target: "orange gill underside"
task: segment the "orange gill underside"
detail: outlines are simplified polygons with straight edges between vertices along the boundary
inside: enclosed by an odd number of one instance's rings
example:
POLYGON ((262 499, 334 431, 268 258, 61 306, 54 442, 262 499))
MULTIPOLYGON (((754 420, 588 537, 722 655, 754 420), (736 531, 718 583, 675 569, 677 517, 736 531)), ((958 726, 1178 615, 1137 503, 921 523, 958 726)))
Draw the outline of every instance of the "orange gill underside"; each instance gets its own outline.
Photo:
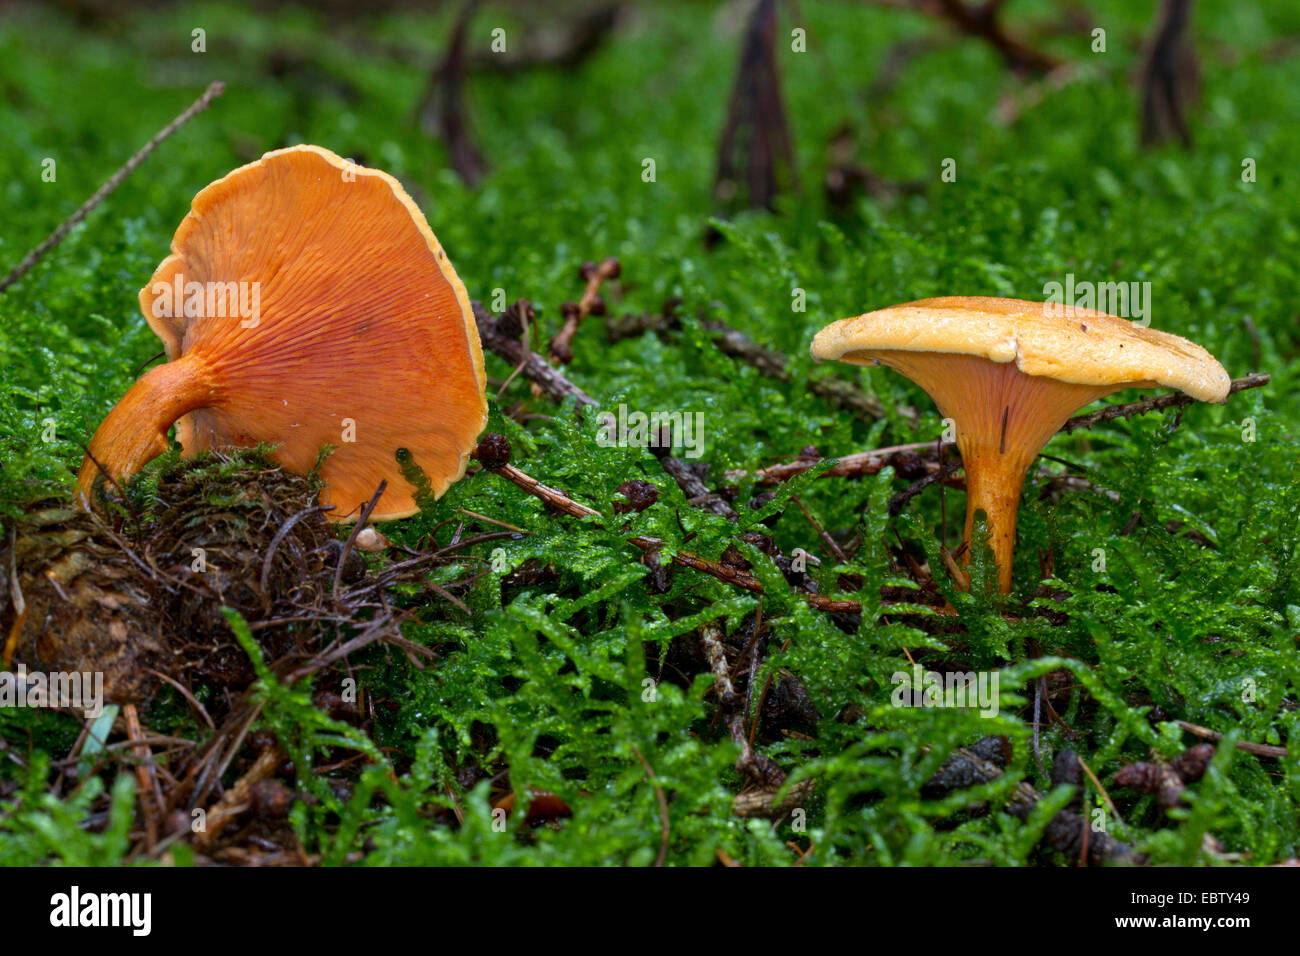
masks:
MULTIPOLYGON (((134 425, 164 432, 179 411, 176 433, 186 453, 267 442, 278 445, 277 460, 291 471, 310 471, 325 445, 336 448, 322 466, 323 504, 334 507, 334 521, 355 513, 388 480, 375 517, 395 517, 415 512, 414 488, 403 478, 395 456, 405 448, 438 495, 463 473, 466 457, 485 421, 481 355, 464 291, 420 216, 388 178, 357 168, 350 177, 318 151, 304 150, 277 154, 214 183, 196 197, 194 211, 177 230, 172 251, 141 294, 142 309, 167 346, 173 367, 170 402, 135 400, 146 411, 134 425), (178 278, 184 284, 234 283, 257 315, 227 307, 225 315, 158 316, 178 278), (184 379, 180 368, 188 365, 195 375, 184 379)), ((132 450, 127 474, 152 454, 132 450)))
POLYGON ((969 546, 976 513, 984 511, 989 528, 990 546, 997 564, 1001 592, 1010 592, 1018 504, 1026 470, 1045 444, 1078 409, 1113 392, 1145 383, 1094 386, 1077 384, 1023 374, 1013 362, 997 363, 981 357, 948 353, 886 350, 854 353, 847 359, 864 363, 873 360, 891 367, 929 393, 943 417, 952 421, 966 476, 967 502, 964 539, 969 546))

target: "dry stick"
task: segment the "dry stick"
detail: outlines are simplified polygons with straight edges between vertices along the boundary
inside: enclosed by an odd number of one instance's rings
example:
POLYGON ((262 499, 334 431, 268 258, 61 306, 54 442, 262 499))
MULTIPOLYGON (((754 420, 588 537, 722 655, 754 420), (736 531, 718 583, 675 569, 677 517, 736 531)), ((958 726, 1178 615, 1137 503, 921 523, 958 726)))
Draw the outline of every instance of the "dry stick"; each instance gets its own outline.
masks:
POLYGON ((152 758, 148 745, 141 742, 144 738, 138 716, 138 712, 135 704, 128 704, 123 707, 123 713, 126 723, 128 736, 132 743, 133 754, 141 762, 136 765, 135 770, 140 791, 140 801, 145 823, 146 853, 152 853, 158 839, 158 831, 156 814, 164 805, 156 779, 152 772, 152 758))
MULTIPOLYGON (((1249 742, 1239 741, 1235 744, 1237 749, 1259 756, 1281 759, 1288 757, 1288 749, 1280 746, 1259 744, 1249 742)), ((1223 739, 1223 734, 1205 727, 1181 720, 1177 720, 1177 724, 1186 731, 1202 738, 1218 741, 1223 739)))
POLYGON ((10 667, 27 616, 27 607, 19 580, 16 563, 16 526, 10 524, 10 539, 8 551, 9 561, 8 578, 11 583, 11 602, 14 612, 14 622, 4 644, 0 661, 6 670, 10 667))
MULTIPOLYGON (((576 501, 557 489, 547 486, 509 463, 509 446, 503 436, 488 434, 472 455, 481 462, 484 468, 497 474, 561 512, 575 518, 603 517, 600 512, 576 501)), ((671 556, 673 562, 708 574, 720 580, 756 594, 765 594, 761 581, 747 572, 712 561, 690 552, 678 550, 671 556)), ((859 613, 861 609, 860 601, 836 600, 810 593, 806 598, 809 606, 830 612, 859 613)), ((646 553, 657 553, 664 547, 664 540, 639 534, 626 540, 646 553)))
POLYGON ((715 677, 717 698, 732 740, 741 750, 734 767, 757 782, 776 789, 784 782, 786 774, 770 759, 754 752, 744 727, 744 715, 739 707, 740 699, 732 682, 723 644, 724 630, 719 620, 702 625, 699 631, 702 649, 715 677))
POLYGON ((913 483, 906 488, 892 496, 888 503, 887 510, 890 517, 896 517, 911 499, 932 484, 943 481, 949 477, 961 466, 957 460, 950 460, 913 483))
POLYGON ((672 439, 668 429, 663 429, 656 438, 656 444, 650 447, 650 451, 659 461, 664 470, 672 477, 688 500, 699 509, 734 521, 739 516, 732 506, 718 494, 710 489, 688 463, 670 454, 672 439))
POLYGON ((840 562, 847 562, 847 557, 839 545, 834 539, 816 519, 802 501, 800 496, 796 495, 792 499, 828 549, 829 553, 840 562))
POLYGON ((1106 789, 1093 771, 1081 756, 1076 755, 1079 765, 1092 782, 1112 814, 1124 829, 1128 839, 1132 839, 1129 829, 1122 816, 1106 789))
MULTIPOLYGON (((896 463, 895 455, 904 454, 935 454, 936 442, 929 441, 888 447, 846 455, 838 459, 821 477, 857 477, 877 474, 886 467, 896 463)), ((753 472, 736 470, 725 472, 726 479, 737 482, 751 476, 759 486, 777 485, 789 480, 811 469, 826 460, 819 456, 801 456, 793 461, 772 466, 753 472)), ((924 461, 924 466, 932 473, 940 471, 941 465, 936 461, 924 461)), ((948 480, 944 482, 959 488, 964 487, 964 481, 948 480)))
POLYGON ((202 851, 210 847, 225 826, 245 809, 250 798, 253 786, 273 773, 283 756, 277 747, 266 747, 252 766, 218 801, 205 815, 205 827, 195 836, 196 847, 202 851))
POLYGON ((584 406, 599 407, 599 403, 539 355, 525 348, 520 338, 524 324, 531 319, 532 305, 526 300, 520 299, 499 318, 475 300, 472 305, 482 345, 506 360, 511 366, 520 368, 523 375, 538 385, 550 399, 560 404, 567 398, 574 398, 579 409, 584 406))
MULTIPOLYGON (((376 491, 370 500, 363 508, 348 537, 339 555, 332 586, 332 594, 338 596, 342 576, 347 558, 361 530, 365 527, 370 516, 388 485, 385 479, 380 481, 376 491)), ((270 552, 266 560, 270 562, 270 552)))
POLYGON ((191 690, 173 678, 159 671, 149 668, 144 668, 145 671, 162 680, 176 689, 188 702, 211 730, 215 730, 215 724, 205 708, 194 696, 191 690))
MULTIPOLYGON (((766 377, 785 383, 793 377, 787 367, 787 357, 780 352, 755 342, 743 333, 724 322, 700 317, 700 325, 710 336, 715 347, 724 354, 750 365, 766 377)), ((878 398, 863 391, 854 383, 838 377, 830 376, 808 380, 808 391, 831 404, 864 418, 877 419, 884 416, 884 408, 878 398)), ((670 298, 664 305, 664 315, 626 314, 620 318, 607 320, 607 334, 611 342, 652 331, 662 338, 677 327, 679 320, 672 312, 681 301, 670 298)), ((903 409, 903 418, 915 420, 916 410, 903 409)))
MULTIPOLYGON (((1103 421, 1126 418, 1156 410, 1186 406, 1198 400, 1182 392, 1173 393, 1126 404, 1108 406, 1096 412, 1075 417, 1066 422, 1060 431, 1067 434, 1081 428, 1090 428, 1103 421)), ((1245 390, 1260 387, 1269 383, 1271 376, 1266 373, 1255 373, 1231 381, 1228 395, 1245 390)))
MULTIPOLYGON (((1080 429, 1090 428, 1104 421, 1117 420, 1168 408, 1182 407, 1193 403, 1197 400, 1181 391, 1125 404, 1107 406, 1099 411, 1071 418, 1062 426, 1060 433, 1068 434, 1080 429)), ((823 473, 821 477, 856 477, 876 474, 889 464, 895 454, 909 452, 918 453, 932 451, 936 447, 932 441, 894 446, 846 455, 836 460, 836 464, 823 473)), ((791 479, 811 469, 825 459, 801 457, 794 460, 750 473, 742 470, 728 471, 725 476, 729 481, 753 477, 759 485, 775 485, 791 479)), ((1269 384, 1271 376, 1266 373, 1255 373, 1231 381, 1228 395, 1269 384)), ((961 489, 965 483, 945 479, 944 484, 961 489)), ((939 463, 927 462, 925 466, 933 472, 941 470, 939 463)))
POLYGON ((551 362, 563 365, 571 363, 573 359, 572 342, 582 320, 591 314, 603 314, 605 309, 604 303, 600 296, 601 285, 606 280, 617 279, 621 273, 621 266, 617 258, 607 256, 599 265, 589 262, 584 263, 580 270, 580 276, 587 284, 578 303, 562 303, 561 310, 566 319, 561 330, 551 341, 549 351, 551 362))
MULTIPOLYGON (((218 782, 242 745, 250 729, 262 711, 263 703, 257 702, 233 714, 225 720, 222 731, 212 738, 208 745, 212 748, 200 765, 202 769, 185 809, 192 811, 206 796, 209 790, 218 782), (219 747, 234 727, 239 727, 234 740, 223 756, 219 747)), ((248 692, 244 692, 247 701, 248 692)))
POLYGON ((52 249, 62 242, 69 232, 114 191, 161 143, 197 114, 207 108, 213 100, 224 92, 224 82, 213 82, 196 101, 164 127, 105 182, 90 198, 26 256, 0 283, 0 294, 16 282, 52 249))

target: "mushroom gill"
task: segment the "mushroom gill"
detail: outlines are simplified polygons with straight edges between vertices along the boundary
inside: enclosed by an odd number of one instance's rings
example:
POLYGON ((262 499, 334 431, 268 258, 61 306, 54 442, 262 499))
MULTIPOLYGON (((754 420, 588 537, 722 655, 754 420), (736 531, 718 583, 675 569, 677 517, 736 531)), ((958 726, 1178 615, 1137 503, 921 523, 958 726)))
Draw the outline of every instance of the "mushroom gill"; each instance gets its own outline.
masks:
POLYGON ((93 437, 77 481, 88 505, 101 475, 123 480, 166 449, 171 424, 187 458, 204 450, 274 444, 276 461, 293 472, 308 473, 326 445, 335 448, 321 466, 322 500, 336 521, 353 520, 384 479, 389 484, 371 517, 390 520, 416 512, 416 489, 404 477, 399 457, 423 471, 435 496, 463 475, 474 441, 486 423, 485 375, 479 337, 466 291, 418 208, 395 179, 383 172, 359 167, 318 146, 300 146, 269 153, 201 190, 174 236, 171 252, 139 295, 144 315, 165 346, 169 361, 141 377, 110 412, 93 437))
POLYGON ((1068 315, 1054 315, 1044 303, 972 297, 921 300, 833 323, 819 332, 812 346, 812 357, 865 365, 882 364, 894 369, 928 392, 943 417, 952 421, 967 480, 965 540, 969 545, 977 512, 985 513, 1002 593, 1009 593, 1019 500, 1027 468, 1046 443, 1079 408, 1111 393, 1130 387, 1174 386, 1201 400, 1223 401, 1230 381, 1222 367, 1202 348, 1183 339, 1092 310, 1075 309, 1068 315))

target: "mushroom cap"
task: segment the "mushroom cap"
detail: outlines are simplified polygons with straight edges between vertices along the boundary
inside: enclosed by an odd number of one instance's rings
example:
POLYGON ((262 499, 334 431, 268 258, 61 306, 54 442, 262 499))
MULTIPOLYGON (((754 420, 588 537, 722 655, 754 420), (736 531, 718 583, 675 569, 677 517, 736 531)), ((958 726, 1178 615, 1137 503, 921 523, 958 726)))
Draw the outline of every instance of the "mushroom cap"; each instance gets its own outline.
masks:
POLYGON ((858 364, 876 364, 875 351, 937 352, 979 356, 998 363, 1015 362, 1022 373, 1079 385, 1125 387, 1162 385, 1180 390, 1201 401, 1223 402, 1229 392, 1230 378, 1222 366, 1205 349, 1181 337, 1138 325, 1110 314, 1073 307, 1064 315, 1050 313, 1050 303, 987 297, 946 297, 914 301, 834 322, 817 333, 810 350, 814 360, 838 360, 858 364))
POLYGON ((349 520, 373 496, 382 479, 389 484, 371 517, 388 520, 416 513, 416 488, 402 475, 398 452, 423 471, 436 497, 464 474, 470 452, 487 419, 483 357, 468 294, 420 210, 392 175, 352 164, 326 149, 305 145, 271 152, 202 189, 174 235, 171 252, 138 297, 144 314, 173 361, 183 355, 207 371, 212 400, 177 420, 177 436, 187 456, 206 449, 268 442, 279 446, 274 457, 290 471, 309 472, 324 445, 335 446, 321 468, 323 505, 334 507, 333 520, 349 520), (179 275, 185 283, 256 283, 260 316, 250 328, 239 309, 234 317, 160 315, 154 305, 179 275))

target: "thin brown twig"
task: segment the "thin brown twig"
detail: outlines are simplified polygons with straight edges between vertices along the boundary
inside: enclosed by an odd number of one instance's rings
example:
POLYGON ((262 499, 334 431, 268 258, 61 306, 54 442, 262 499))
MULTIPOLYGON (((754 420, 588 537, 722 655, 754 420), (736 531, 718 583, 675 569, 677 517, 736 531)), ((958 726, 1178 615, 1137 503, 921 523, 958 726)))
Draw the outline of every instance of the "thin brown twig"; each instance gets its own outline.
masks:
MULTIPOLYGON (((561 491, 546 485, 509 463, 509 445, 503 436, 488 434, 480 443, 473 456, 488 470, 502 477, 543 501, 559 512, 579 519, 603 517, 599 511, 574 500, 561 491)), ((697 570, 755 594, 764 594, 765 590, 759 580, 747 571, 707 559, 688 551, 676 550, 670 558, 674 563, 697 570)), ((863 607, 859 601, 836 599, 813 593, 801 595, 811 607, 831 613, 860 613, 863 607)), ((658 554, 666 543, 658 537, 639 535, 627 539, 630 544, 650 554, 658 554)), ((901 597, 888 603, 912 603, 901 597)))
POLYGON ((158 839, 157 812, 164 806, 157 781, 152 771, 152 757, 148 744, 143 742, 144 736, 139 720, 137 708, 133 703, 123 706, 123 715, 126 721, 127 733, 132 743, 132 753, 138 760, 135 771, 140 790, 139 799, 145 823, 146 852, 152 853, 158 839))
POLYGON ((215 730, 215 724, 207 711, 188 688, 167 674, 152 668, 143 668, 149 673, 174 687, 190 704, 207 725, 209 729, 215 730))
MULTIPOLYGON (((839 458, 820 477, 857 477, 877 474, 886 467, 899 464, 899 456, 911 454, 921 457, 923 467, 931 472, 939 471, 935 442, 929 441, 887 447, 846 455, 839 458)), ((808 471, 826 460, 820 456, 801 455, 798 459, 750 472, 738 470, 726 471, 725 478, 730 481, 739 481, 752 477, 759 486, 767 486, 780 484, 808 471)), ((947 481, 957 487, 964 487, 964 481, 947 481)))
MULTIPOLYGON (((700 315, 699 325, 709 336, 714 346, 723 354, 749 365, 767 377, 785 384, 792 380, 787 357, 779 351, 754 341, 737 329, 724 322, 700 315)), ((884 407, 878 398, 866 392, 849 380, 832 375, 807 380, 807 390, 828 403, 865 419, 878 419, 884 416, 884 407)), ((611 342, 651 332, 664 339, 681 327, 680 318, 675 312, 682 302, 678 299, 670 299, 664 303, 661 314, 627 314, 606 319, 606 333, 611 342)), ((916 410, 909 408, 899 408, 899 413, 910 422, 917 418, 916 410)))
MULTIPOLYGON (((1131 417, 1152 411, 1170 408, 1181 408, 1198 400, 1182 392, 1175 392, 1151 398, 1124 404, 1108 406, 1096 412, 1074 417, 1067 421, 1060 431, 1067 434, 1082 428, 1090 428, 1101 422, 1131 417)), ((1254 373, 1231 381, 1228 392, 1229 396, 1244 390, 1261 387, 1269 383, 1271 376, 1266 373, 1254 373)))
POLYGON ((273 745, 264 749, 250 768, 205 814, 205 826, 195 836, 195 844, 201 851, 210 846, 227 824, 246 808, 254 785, 272 774, 284 755, 273 745))
MULTIPOLYGON (((1179 408, 1198 401, 1181 391, 1128 403, 1106 406, 1100 410, 1071 418, 1060 428, 1060 433, 1067 434, 1077 430, 1091 428, 1102 422, 1122 419, 1169 408, 1179 408)), ((936 447, 936 442, 922 442, 881 448, 842 456, 821 477, 856 477, 875 474, 894 463, 894 456, 904 452, 931 456, 936 447)), ((826 459, 802 456, 791 461, 750 472, 739 470, 728 471, 724 477, 736 482, 752 476, 759 485, 770 486, 787 481, 813 468, 826 459)), ((1230 382, 1229 395, 1268 384, 1272 377, 1267 373, 1253 373, 1230 382)), ((946 486, 964 488, 964 480, 949 476, 942 481, 946 486)), ((942 467, 936 461, 925 461, 925 468, 937 472, 942 467)))
POLYGON ((99 205, 128 177, 138 168, 160 144, 196 115, 206 109, 212 101, 224 92, 224 82, 214 82, 208 86, 204 93, 193 103, 164 127, 107 180, 96 192, 46 238, 26 255, 0 282, 0 293, 19 280, 43 257, 64 240, 74 227, 99 205))
POLYGON ((499 319, 478 302, 471 303, 482 345, 489 350, 503 358, 513 367, 519 366, 523 375, 537 384, 550 399, 558 403, 572 397, 579 408, 585 406, 598 407, 599 403, 541 356, 526 348, 521 340, 524 322, 531 321, 532 305, 526 300, 518 300, 499 319))
MULTIPOLYGON (((1285 759, 1289 753, 1288 748, 1279 746, 1259 744, 1245 741, 1238 741, 1235 746, 1239 750, 1258 756, 1280 759, 1285 759)), ((1182 720, 1175 721, 1184 730, 1196 736, 1215 741, 1223 740, 1223 734, 1214 730, 1182 720)))
POLYGON ((363 508, 348 537, 345 542, 337 560, 333 582, 332 593, 338 595, 347 558, 361 530, 366 527, 370 515, 378 503, 387 486, 387 479, 380 481, 376 491, 371 498, 363 508))
POLYGON ((607 257, 598 264, 587 262, 582 265, 579 275, 587 283, 578 303, 566 302, 561 305, 561 312, 566 319, 562 328, 552 339, 549 346, 549 355, 552 362, 561 365, 567 365, 573 361, 572 342, 582 321, 590 314, 604 314, 605 306, 600 294, 601 284, 607 280, 617 279, 622 271, 619 260, 613 257, 607 257))
POLYGON ((840 562, 847 562, 847 557, 839 545, 803 503, 800 496, 796 495, 792 499, 816 532, 831 554, 840 562))

